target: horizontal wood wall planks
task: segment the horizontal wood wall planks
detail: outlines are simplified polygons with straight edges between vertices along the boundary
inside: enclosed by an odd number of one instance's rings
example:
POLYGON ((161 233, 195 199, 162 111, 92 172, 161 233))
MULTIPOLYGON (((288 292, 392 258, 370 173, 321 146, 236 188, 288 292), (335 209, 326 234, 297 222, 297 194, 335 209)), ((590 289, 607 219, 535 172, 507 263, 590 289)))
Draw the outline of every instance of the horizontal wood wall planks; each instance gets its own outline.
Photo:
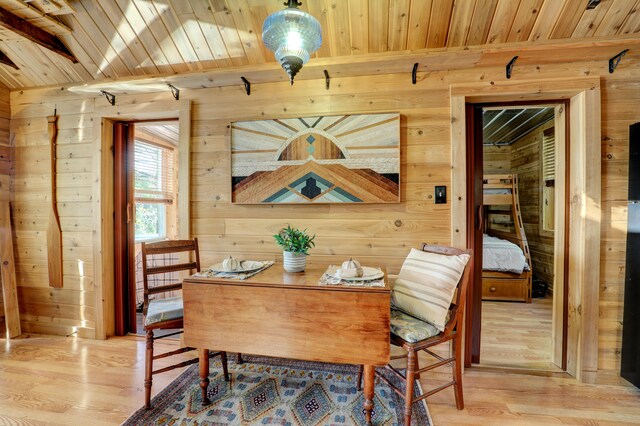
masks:
MULTIPOLYGON (((261 42, 262 23, 268 15, 282 9, 282 1, 246 0, 135 2, 116 0, 77 0, 72 7, 53 8, 51 1, 24 2, 15 0, 0 0, 0 6, 51 34, 58 35, 80 62, 74 64, 9 31, 2 31, 1 48, 20 69, 0 68, 0 82, 13 88, 164 74, 182 74, 189 71, 223 69, 235 66, 271 64, 284 76, 273 55, 261 42), (32 4, 38 5, 43 11, 38 11, 32 4)), ((586 0, 464 0, 374 0, 304 0, 301 8, 316 17, 322 25, 324 42, 311 61, 333 57, 356 58, 379 52, 404 52, 408 50, 459 48, 517 42, 539 43, 561 39, 569 40, 586 38, 619 37, 640 32, 636 0, 605 1, 594 10, 586 10, 586 0)), ((567 58, 583 53, 568 48, 562 54, 567 58)), ((441 64, 428 64, 427 71, 441 64)), ((334 69, 331 75, 339 75, 341 71, 334 69)), ((306 74, 306 65, 300 76, 306 74)))
MULTIPOLYGON (((418 73, 417 85, 411 84, 411 54, 404 59, 399 55, 393 58, 410 63, 407 69, 395 65, 378 72, 379 61, 366 64, 353 56, 354 66, 371 75, 333 77, 328 92, 320 69, 316 79, 298 80, 292 88, 285 82, 252 83, 252 96, 246 96, 237 72, 226 71, 220 87, 184 90, 180 97, 191 101, 191 234, 200 239, 203 265, 214 264, 230 253, 258 259, 281 259, 281 253, 271 236, 286 223, 307 228, 318 235, 309 262, 319 264, 336 263, 355 255, 366 263, 384 264, 391 275, 398 272, 409 249, 422 242, 449 244, 451 236, 451 201, 435 206, 433 198, 435 185, 450 186, 453 167, 450 126, 450 85, 497 81, 506 82, 503 62, 486 59, 487 67, 467 65, 418 73), (229 122, 272 118, 294 118, 301 115, 391 112, 400 113, 402 202, 396 204, 296 206, 234 205, 230 202, 229 122)), ((16 241, 16 269, 23 313, 23 329, 68 334, 76 327, 85 335, 93 333, 95 307, 83 300, 93 299, 93 278, 101 273, 92 256, 98 201, 92 198, 91 179, 99 152, 85 147, 95 139, 93 122, 101 119, 94 111, 129 106, 174 102, 170 92, 119 94, 116 107, 111 107, 102 96, 72 93, 59 87, 13 91, 11 128, 16 157, 13 189, 16 241), (43 300, 44 294, 27 288, 43 289, 41 278, 46 277, 46 255, 37 244, 46 229, 48 171, 43 167, 47 160, 38 153, 47 144, 46 117, 58 104, 60 152, 67 153, 59 162, 59 205, 65 250, 65 291, 74 292, 56 297, 70 303, 62 309, 55 309, 56 302, 43 300), (47 319, 40 312, 52 314, 47 319)), ((533 88, 531 80, 576 79, 588 75, 600 78, 602 90, 602 231, 598 367, 605 377, 618 370, 625 254, 626 198, 628 125, 638 120, 631 106, 640 101, 640 86, 637 81, 640 59, 628 54, 614 74, 608 74, 608 62, 601 59, 568 63, 528 64, 517 65, 509 85, 533 88)), ((554 56, 566 50, 562 47, 531 47, 537 56, 554 56)), ((264 64, 249 68, 259 82, 264 64)), ((219 84, 204 77, 189 84, 219 84)), ((557 87, 567 86, 564 80, 557 87)))

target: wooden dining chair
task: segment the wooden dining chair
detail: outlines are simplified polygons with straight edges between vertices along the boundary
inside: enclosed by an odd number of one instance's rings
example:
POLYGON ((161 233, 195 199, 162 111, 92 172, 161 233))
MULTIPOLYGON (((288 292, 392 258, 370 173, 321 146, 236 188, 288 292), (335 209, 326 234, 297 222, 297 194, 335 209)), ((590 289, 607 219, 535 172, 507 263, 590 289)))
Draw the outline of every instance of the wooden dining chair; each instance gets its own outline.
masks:
MULTIPOLYGON (((376 369, 376 376, 387 384, 399 395, 405 399, 404 421, 406 426, 411 425, 412 408, 414 404, 448 387, 453 386, 456 405, 460 411, 464 408, 462 377, 462 354, 463 336, 462 331, 467 288, 470 276, 470 261, 468 261, 458 283, 449 311, 448 319, 443 331, 424 321, 392 308, 391 317, 391 328, 390 343, 401 348, 406 352, 401 355, 392 356, 391 360, 407 358, 406 370, 405 374, 390 365, 385 366, 384 369, 399 378, 405 385, 404 392, 376 369), (414 396, 414 383, 421 373, 450 364, 452 368, 452 380, 417 397, 414 396), (451 342, 451 355, 447 358, 433 352, 429 348, 446 342, 451 342), (423 368, 419 367, 418 354, 421 350, 435 358, 436 362, 423 368)), ((422 251, 450 256, 467 254, 472 258, 472 250, 462 250, 450 247, 422 244, 422 251)), ((363 367, 361 365, 358 376, 358 389, 361 389, 363 367)), ((425 288, 430 284, 425 282, 425 288)))
MULTIPOLYGON (((144 328, 146 332, 145 377, 145 408, 150 409, 152 375, 187 366, 198 362, 198 357, 153 371, 153 362, 158 359, 179 354, 196 349, 187 347, 160 354, 154 354, 154 341, 163 338, 177 335, 182 333, 183 323, 183 302, 181 296, 177 296, 162 298, 151 298, 155 296, 178 291, 182 289, 182 283, 178 273, 185 271, 192 273, 200 270, 200 262, 197 238, 192 240, 173 240, 141 244, 144 297, 143 311, 144 315, 144 328), (169 333, 156 336, 154 332, 160 330, 178 330, 169 333), (192 256, 194 260, 181 261, 180 256, 192 256), (163 282, 158 285, 150 286, 150 280, 163 282)), ((225 379, 229 382, 226 353, 221 351, 209 353, 205 350, 209 357, 220 355, 225 379)))

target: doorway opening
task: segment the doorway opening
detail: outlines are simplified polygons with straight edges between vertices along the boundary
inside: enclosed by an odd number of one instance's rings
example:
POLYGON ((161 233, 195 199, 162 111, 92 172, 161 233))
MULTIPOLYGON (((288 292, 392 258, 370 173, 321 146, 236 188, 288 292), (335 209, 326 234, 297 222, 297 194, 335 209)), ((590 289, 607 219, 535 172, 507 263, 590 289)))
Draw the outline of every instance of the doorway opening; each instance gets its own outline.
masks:
MULTIPOLYGON (((178 217, 177 198, 179 121, 172 120, 114 123, 114 178, 115 236, 116 335, 124 335, 128 333, 143 334, 143 304, 144 296, 141 243, 178 238, 178 217)), ((177 280, 170 273, 148 277, 149 288, 177 280)), ((176 260, 163 256, 149 256, 150 267, 174 264, 176 260)), ((174 295, 166 293, 155 297, 170 297, 174 295)))
POLYGON ((473 332, 478 345, 474 363, 483 366, 561 372, 566 370, 566 286, 563 274, 555 272, 566 267, 564 239, 555 237, 565 233, 566 204, 564 200, 567 148, 565 130, 569 126, 558 121, 567 116, 562 110, 568 105, 562 104, 488 105, 473 105, 473 158, 468 162, 474 166, 472 183, 476 209, 474 280, 474 310, 480 319, 473 332))

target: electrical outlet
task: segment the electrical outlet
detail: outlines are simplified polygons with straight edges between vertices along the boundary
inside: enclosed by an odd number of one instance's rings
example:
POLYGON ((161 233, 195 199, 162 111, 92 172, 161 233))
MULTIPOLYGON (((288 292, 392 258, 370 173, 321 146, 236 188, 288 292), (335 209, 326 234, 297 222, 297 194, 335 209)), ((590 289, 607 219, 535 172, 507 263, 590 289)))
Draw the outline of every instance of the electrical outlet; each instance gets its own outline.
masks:
POLYGON ((446 186, 436 186, 435 189, 435 204, 446 204, 446 186))

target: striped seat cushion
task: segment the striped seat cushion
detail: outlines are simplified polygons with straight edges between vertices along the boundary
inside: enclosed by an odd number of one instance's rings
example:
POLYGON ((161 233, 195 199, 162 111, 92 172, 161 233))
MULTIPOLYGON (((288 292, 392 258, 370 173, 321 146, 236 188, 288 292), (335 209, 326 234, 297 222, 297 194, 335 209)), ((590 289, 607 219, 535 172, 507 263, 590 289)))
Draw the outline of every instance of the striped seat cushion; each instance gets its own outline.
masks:
POLYGON ((404 263, 393 287, 392 300, 393 307, 415 317, 423 320, 435 326, 438 330, 443 331, 446 324, 449 308, 459 281, 470 256, 466 254, 451 256, 421 251, 413 248, 404 263))

